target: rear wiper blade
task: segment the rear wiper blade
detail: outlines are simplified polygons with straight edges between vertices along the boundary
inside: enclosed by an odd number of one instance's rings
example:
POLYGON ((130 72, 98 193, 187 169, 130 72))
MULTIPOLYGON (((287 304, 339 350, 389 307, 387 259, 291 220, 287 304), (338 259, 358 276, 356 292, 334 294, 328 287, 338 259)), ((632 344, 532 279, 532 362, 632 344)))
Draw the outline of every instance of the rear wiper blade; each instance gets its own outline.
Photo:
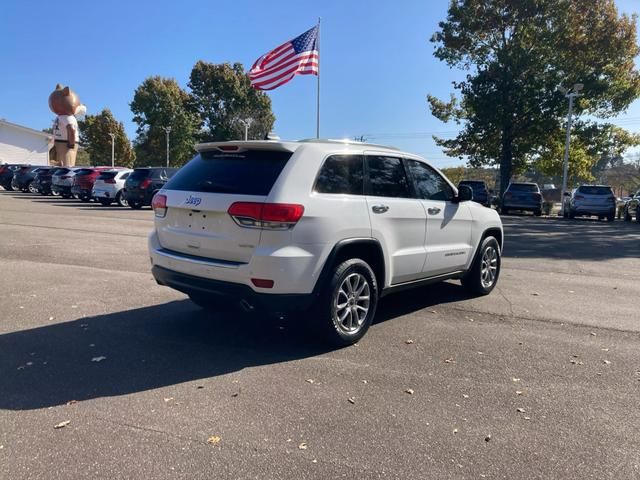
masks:
POLYGON ((221 184, 206 180, 207 181, 202 181, 197 184, 197 187, 205 191, 223 193, 237 193, 237 189, 227 185, 221 184))

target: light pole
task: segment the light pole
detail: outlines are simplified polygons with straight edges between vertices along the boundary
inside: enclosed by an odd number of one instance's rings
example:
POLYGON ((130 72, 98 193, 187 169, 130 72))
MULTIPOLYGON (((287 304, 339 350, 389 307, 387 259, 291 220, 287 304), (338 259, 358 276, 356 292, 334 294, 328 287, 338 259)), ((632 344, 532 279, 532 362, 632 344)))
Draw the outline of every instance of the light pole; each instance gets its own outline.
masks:
POLYGON ((567 189, 568 166, 570 142, 570 137, 572 121, 573 107, 574 99, 583 95, 579 93, 583 88, 583 84, 577 82, 570 90, 563 87, 559 87, 560 91, 569 99, 569 107, 567 121, 566 136, 566 140, 563 165, 563 178, 561 194, 561 211, 560 213, 563 217, 565 213, 565 193, 567 189))
POLYGON ((253 122, 253 118, 249 118, 245 119, 238 119, 238 123, 239 121, 244 127, 245 131, 244 140, 247 141, 248 139, 248 130, 253 122))
POLYGON ((166 165, 168 169, 170 162, 170 153, 169 155, 170 149, 170 133, 173 127, 169 126, 165 126, 167 127, 162 127, 164 130, 166 134, 166 165))
POLYGON ((115 165, 115 134, 113 133, 109 133, 109 135, 111 138, 111 144, 112 142, 111 148, 112 146, 111 151, 112 155, 111 156, 111 163, 112 169, 115 165))

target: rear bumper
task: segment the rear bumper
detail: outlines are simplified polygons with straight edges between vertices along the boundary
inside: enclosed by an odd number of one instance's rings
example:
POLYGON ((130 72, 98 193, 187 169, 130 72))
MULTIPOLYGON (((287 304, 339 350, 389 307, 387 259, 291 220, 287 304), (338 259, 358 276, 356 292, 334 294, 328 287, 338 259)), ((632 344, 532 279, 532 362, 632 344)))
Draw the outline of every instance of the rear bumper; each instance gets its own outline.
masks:
POLYGON ((593 205, 589 206, 581 205, 575 205, 571 208, 575 214, 582 215, 614 215, 617 208, 613 205, 601 206, 593 205))
POLYGON ((503 208, 513 209, 518 210, 525 210, 534 211, 542 209, 542 203, 531 203, 509 202, 503 202, 503 208))
POLYGON ((71 192, 73 195, 80 196, 84 196, 91 197, 92 193, 92 189, 83 188, 79 186, 74 186, 72 187, 71 188, 71 192))
POLYGON ((152 189, 144 190, 134 189, 136 190, 123 190, 126 200, 130 202, 140 202, 146 206, 151 205, 152 198, 154 193, 150 190, 152 189))
POLYGON ((170 287, 188 295, 192 294, 216 297, 223 297, 245 308, 262 310, 283 313, 304 310, 310 306, 315 298, 314 294, 273 294, 257 293, 246 285, 197 277, 174 271, 158 266, 152 266, 152 273, 157 283, 161 285, 170 287))

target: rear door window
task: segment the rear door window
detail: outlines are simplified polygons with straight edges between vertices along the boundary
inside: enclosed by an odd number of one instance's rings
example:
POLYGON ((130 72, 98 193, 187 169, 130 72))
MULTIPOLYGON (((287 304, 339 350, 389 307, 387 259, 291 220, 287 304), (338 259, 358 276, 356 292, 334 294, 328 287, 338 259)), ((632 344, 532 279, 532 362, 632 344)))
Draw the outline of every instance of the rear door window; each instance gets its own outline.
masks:
POLYGON ((539 187, 535 184, 525 184, 519 183, 521 184, 513 183, 515 184, 511 184, 508 188, 509 191, 524 192, 539 192, 539 187))
POLYGON ((117 174, 117 172, 102 172, 97 178, 97 180, 109 180, 115 178, 115 177, 117 174))
POLYGON ((368 195, 384 197, 410 198, 412 196, 407 177, 403 166, 402 159, 394 157, 378 156, 366 156, 368 179, 366 189, 368 195))
POLYGON ((169 190, 192 191, 246 195, 267 196, 291 156, 291 152, 260 150, 249 150, 238 152, 230 152, 210 151, 200 153, 186 165, 179 170, 164 187, 169 190))
POLYGON ((364 192, 364 157, 361 155, 334 155, 327 158, 322 167, 318 175, 316 182, 315 191, 319 193, 362 195, 364 192))
POLYGON ((142 180, 150 176, 152 170, 148 169, 136 169, 131 173, 130 178, 132 180, 142 180))

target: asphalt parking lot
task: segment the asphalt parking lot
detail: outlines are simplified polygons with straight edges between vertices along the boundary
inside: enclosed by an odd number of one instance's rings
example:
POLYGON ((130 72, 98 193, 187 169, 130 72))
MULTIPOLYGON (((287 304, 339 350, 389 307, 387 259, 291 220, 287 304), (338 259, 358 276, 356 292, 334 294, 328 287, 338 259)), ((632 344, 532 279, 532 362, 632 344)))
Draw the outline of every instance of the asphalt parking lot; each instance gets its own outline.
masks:
POLYGON ((334 351, 309 342, 303 333, 304 317, 273 321, 239 314, 206 315, 178 293, 156 285, 149 272, 145 238, 152 226, 152 213, 16 193, 0 192, 0 479, 150 478, 363 479, 376 478, 511 478, 615 479, 640 478, 640 225, 621 222, 573 221, 517 216, 504 216, 506 244, 499 287, 488 297, 470 299, 455 281, 389 297, 381 304, 377 321, 359 345, 334 351))

